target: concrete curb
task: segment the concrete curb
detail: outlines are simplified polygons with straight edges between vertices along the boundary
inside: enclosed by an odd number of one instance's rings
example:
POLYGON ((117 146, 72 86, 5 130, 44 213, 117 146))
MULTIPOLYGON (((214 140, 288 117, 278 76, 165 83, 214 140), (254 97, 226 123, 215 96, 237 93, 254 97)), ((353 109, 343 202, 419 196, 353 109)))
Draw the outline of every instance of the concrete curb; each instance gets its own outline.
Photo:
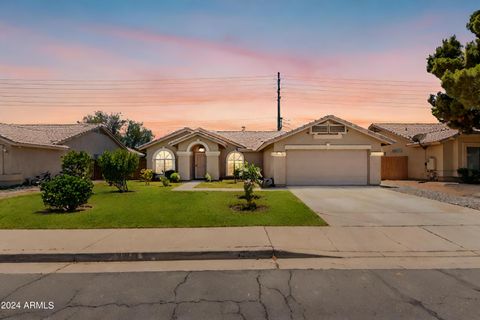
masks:
POLYGON ((106 253, 42 253, 20 254, 0 254, 0 263, 21 263, 64 262, 106 262, 139 261, 164 261, 187 260, 224 260, 247 259, 265 259, 280 258, 284 259, 305 258, 342 258, 342 257, 284 251, 262 250, 247 250, 245 251, 203 251, 181 252, 128 252, 106 253))

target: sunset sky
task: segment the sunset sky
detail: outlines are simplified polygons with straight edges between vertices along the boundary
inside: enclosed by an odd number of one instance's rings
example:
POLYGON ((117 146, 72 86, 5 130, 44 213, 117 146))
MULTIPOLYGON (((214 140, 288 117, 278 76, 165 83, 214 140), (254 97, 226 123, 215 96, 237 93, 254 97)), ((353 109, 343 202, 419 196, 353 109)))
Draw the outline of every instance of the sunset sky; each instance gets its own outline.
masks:
POLYGON ((1 0, 0 5, 0 123, 73 123, 92 111, 120 112, 128 118, 143 122, 158 136, 184 126, 200 126, 210 129, 240 129, 244 124, 249 130, 276 129, 276 72, 282 73, 282 107, 287 130, 330 113, 364 126, 374 122, 434 122, 427 101, 428 95, 439 90, 439 81, 425 71, 426 58, 444 39, 455 33, 461 41, 469 41, 473 37, 465 28, 469 15, 480 6, 471 0, 417 0, 255 1, 134 1, 108 0, 97 1, 1 0))

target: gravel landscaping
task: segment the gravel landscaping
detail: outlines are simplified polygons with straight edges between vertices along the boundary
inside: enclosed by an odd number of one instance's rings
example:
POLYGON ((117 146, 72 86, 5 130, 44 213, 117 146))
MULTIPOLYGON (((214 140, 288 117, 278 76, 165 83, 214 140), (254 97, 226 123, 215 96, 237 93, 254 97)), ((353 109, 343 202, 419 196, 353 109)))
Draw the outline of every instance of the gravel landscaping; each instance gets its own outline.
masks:
POLYGON ((394 191, 417 196, 435 200, 478 210, 480 210, 480 198, 472 196, 460 196, 443 192, 436 191, 419 188, 410 186, 400 185, 395 185, 390 183, 388 184, 382 184, 382 186, 394 191))
POLYGON ((32 193, 36 193, 40 192, 40 191, 39 187, 33 186, 19 186, 15 187, 6 189, 1 189, 0 192, 0 199, 5 198, 14 197, 19 195, 32 193))

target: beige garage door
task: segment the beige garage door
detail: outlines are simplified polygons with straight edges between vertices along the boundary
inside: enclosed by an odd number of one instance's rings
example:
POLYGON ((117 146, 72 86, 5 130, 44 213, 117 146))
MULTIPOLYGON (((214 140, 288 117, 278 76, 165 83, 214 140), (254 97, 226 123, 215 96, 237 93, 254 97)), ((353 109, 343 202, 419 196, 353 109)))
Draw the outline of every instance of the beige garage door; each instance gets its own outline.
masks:
POLYGON ((368 172, 367 165, 367 151, 363 150, 287 150, 286 176, 288 185, 366 185, 368 172))

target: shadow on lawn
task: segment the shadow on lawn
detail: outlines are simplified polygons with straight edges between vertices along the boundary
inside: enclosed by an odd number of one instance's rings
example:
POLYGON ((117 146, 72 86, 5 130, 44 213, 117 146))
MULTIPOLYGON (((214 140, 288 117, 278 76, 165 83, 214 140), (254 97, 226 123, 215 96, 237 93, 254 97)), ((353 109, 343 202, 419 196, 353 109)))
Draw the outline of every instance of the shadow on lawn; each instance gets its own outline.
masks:
POLYGON ((45 215, 58 215, 79 213, 84 212, 94 207, 90 205, 85 205, 83 206, 82 206, 73 211, 67 211, 59 209, 47 208, 40 210, 35 211, 34 214, 45 215))

